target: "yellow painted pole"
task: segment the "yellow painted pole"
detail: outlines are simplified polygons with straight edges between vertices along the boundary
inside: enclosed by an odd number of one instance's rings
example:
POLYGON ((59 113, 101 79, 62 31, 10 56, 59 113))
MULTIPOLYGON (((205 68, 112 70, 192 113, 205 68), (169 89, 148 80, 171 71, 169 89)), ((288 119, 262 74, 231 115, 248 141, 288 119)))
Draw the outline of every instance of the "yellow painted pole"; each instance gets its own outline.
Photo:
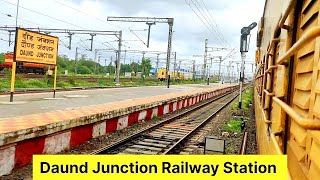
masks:
POLYGON ((55 66, 54 79, 54 91, 53 98, 55 98, 56 88, 57 74, 57 66, 55 66))
POLYGON ((15 82, 16 68, 16 62, 12 62, 12 72, 11 81, 10 96, 10 102, 13 102, 13 97, 15 82))

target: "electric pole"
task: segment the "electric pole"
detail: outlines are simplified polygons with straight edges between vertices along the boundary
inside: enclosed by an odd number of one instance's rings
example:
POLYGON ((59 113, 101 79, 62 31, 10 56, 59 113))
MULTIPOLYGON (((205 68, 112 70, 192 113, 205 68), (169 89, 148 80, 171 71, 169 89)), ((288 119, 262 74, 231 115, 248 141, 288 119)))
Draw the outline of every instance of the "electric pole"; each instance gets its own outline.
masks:
POLYGON ((16 27, 18 27, 18 23, 19 9, 19 4, 20 0, 17 1, 16 12, 16 19, 15 23, 16 27))
POLYGON ((96 58, 97 58, 98 49, 95 49, 94 56, 94 61, 95 65, 94 70, 94 74, 96 74, 97 65, 96 60, 97 62, 96 58))
POLYGON ((101 56, 98 57, 98 62, 97 66, 98 66, 97 70, 97 74, 99 74, 100 61, 101 56))
POLYGON ((148 31, 148 35, 147 44, 147 48, 149 48, 150 36, 151 26, 157 24, 154 22, 147 22, 146 24, 149 26, 148 31))
POLYGON ((142 59, 146 58, 145 57, 145 52, 143 50, 142 55, 142 59))
POLYGON ((110 72, 109 70, 111 76, 112 70, 112 64, 113 60, 112 59, 112 55, 110 58, 110 66, 111 64, 110 68, 110 72))
POLYGON ((171 87, 170 86, 170 65, 171 51, 172 47, 171 46, 172 40, 173 24, 173 18, 169 18, 171 19, 168 19, 169 28, 168 41, 167 56, 166 68, 167 76, 167 88, 171 87))
POLYGON ((207 85, 209 85, 210 78, 209 71, 209 66, 207 64, 207 85))
POLYGON ((107 73, 107 59, 105 59, 105 76, 107 73))
POLYGON ((126 64, 126 56, 127 50, 125 50, 124 60, 124 64, 126 64))
POLYGON ((157 54, 157 59, 156 64, 155 75, 157 76, 159 65, 159 55, 161 54, 157 54))
POLYGON ((202 73, 203 71, 202 75, 202 79, 205 79, 206 75, 206 71, 207 61, 207 51, 208 39, 205 39, 205 45, 204 60, 203 70, 202 73))
POLYGON ((75 58, 75 70, 74 68, 75 74, 77 74, 77 66, 78 52, 78 47, 76 47, 75 58))
POLYGON ((117 86, 121 85, 119 84, 120 82, 120 78, 121 62, 120 63, 121 55, 121 51, 122 41, 121 43, 122 39, 122 31, 119 31, 119 40, 118 45, 117 60, 117 69, 116 82, 116 86, 117 86))
POLYGON ((172 53, 174 54, 174 61, 173 74, 174 77, 173 78, 175 82, 176 78, 176 52, 172 53))
POLYGON ((193 79, 195 82, 196 71, 195 64, 195 60, 193 60, 193 66, 192 64, 193 70, 193 79))
MULTIPOLYGON (((165 18, 147 17, 108 17, 107 20, 109 21, 113 21, 132 22, 137 22, 154 23, 168 23, 169 27, 168 40, 167 59, 166 69, 167 77, 167 86, 169 89, 170 85, 170 64, 171 50, 172 36, 174 19, 172 18, 165 18)), ((149 31, 150 30, 151 24, 149 27, 149 31)))
POLYGON ((218 71, 219 75, 218 74, 219 78, 219 82, 220 81, 222 80, 221 75, 221 70, 222 60, 222 56, 220 56, 219 59, 219 73, 218 71))

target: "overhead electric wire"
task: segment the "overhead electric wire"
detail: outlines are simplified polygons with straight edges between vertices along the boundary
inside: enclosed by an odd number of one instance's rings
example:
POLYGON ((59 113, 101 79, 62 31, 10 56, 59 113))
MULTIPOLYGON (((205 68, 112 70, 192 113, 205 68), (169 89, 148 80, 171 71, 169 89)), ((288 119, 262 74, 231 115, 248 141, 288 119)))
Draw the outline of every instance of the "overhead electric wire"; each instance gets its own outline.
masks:
POLYGON ((216 34, 216 35, 219 39, 220 41, 224 43, 224 45, 225 45, 229 46, 227 42, 224 39, 216 28, 216 27, 213 26, 210 20, 210 19, 204 11, 200 4, 197 0, 195 0, 195 2, 192 0, 191 0, 194 5, 197 9, 198 11, 206 21, 208 24, 216 34), (195 4, 197 3, 199 6, 199 7, 195 4))
POLYGON ((124 30, 122 27, 115 25, 109 22, 99 18, 90 14, 77 9, 72 7, 72 6, 67 5, 59 1, 56 0, 54 1, 64 6, 74 10, 78 12, 82 13, 86 15, 91 16, 100 21, 106 23, 110 25, 118 28, 122 30, 124 30))
POLYGON ((230 48, 230 45, 221 32, 221 31, 218 25, 214 19, 207 6, 203 0, 200 0, 204 6, 206 10, 209 15, 210 16, 207 16, 209 20, 213 22, 215 24, 213 24, 215 27, 218 33, 221 37, 226 43, 230 48))
MULTIPOLYGON (((12 18, 16 18, 16 16, 12 16, 11 14, 6 14, 2 12, 0 12, 0 14, 4 15, 5 16, 7 17, 5 18, 11 19, 12 18)), ((30 25, 34 25, 37 24, 30 21, 22 19, 23 18, 17 18, 21 21, 23 21, 30 25)))
MULTIPOLYGON (((0 14, 6 15, 7 18, 16 18, 16 16, 13 16, 9 14, 7 14, 0 12, 0 14)), ((40 27, 41 25, 37 23, 29 21, 27 22, 30 22, 26 24, 33 25, 40 27)), ((79 38, 79 39, 83 39, 88 40, 80 36, 74 35, 75 36, 79 38)), ((67 48, 68 48, 68 44, 67 46, 66 43, 63 43, 63 46, 67 48)), ((18 17, 17 19, 24 21, 24 20, 18 17)), ((64 41, 60 40, 58 40, 62 43, 64 41)), ((14 40, 13 41, 14 43, 14 40)))
MULTIPOLYGON (((218 40, 218 38, 216 36, 210 29, 207 25, 198 14, 192 7, 190 3, 187 2, 187 0, 185 0, 186 4, 189 5, 189 6, 191 9, 196 15, 203 24, 207 29, 209 32, 210 33, 212 34, 214 38, 218 40)), ((222 45, 220 41, 219 44, 223 46, 223 43, 222 45)))
MULTIPOLYGON (((110 25, 118 28, 123 31, 127 31, 126 29, 120 26, 116 25, 113 24, 109 22, 97 17, 92 15, 92 14, 87 13, 80 10, 72 7, 72 6, 67 5, 59 1, 55 0, 55 2, 56 2, 75 11, 82 13, 88 16, 90 16, 100 21, 110 25)), ((138 47, 140 47, 134 44, 130 44, 138 47)))
MULTIPOLYGON (((21 5, 18 7, 34 13, 50 18, 55 20, 58 21, 68 24, 73 26, 78 27, 82 29, 86 30, 86 28, 82 27, 66 21, 50 16, 36 11, 22 6, 21 5)), ((11 5, 16 6, 16 4, 9 2, 5 0, 0 0, 1 1, 11 5)), ((81 39, 86 39, 79 36, 76 37, 79 37, 81 39)), ((15 18, 17 17, 15 16, 10 16, 15 18)), ((97 41, 100 42, 102 45, 102 42, 101 41, 97 41)), ((21 20, 20 18, 17 19, 21 20)), ((34 24, 36 23, 31 22, 34 24)), ((74 36, 76 36, 75 34, 74 36)))
MULTIPOLYGON (((200 14, 201 14, 203 18, 211 28, 216 34, 212 33, 216 39, 217 40, 219 40, 223 45, 224 46, 228 45, 226 44, 225 43, 219 36, 215 29, 207 19, 199 8, 193 0, 190 0, 196 8, 200 14)), ((209 31, 212 32, 210 29, 209 27, 209 31)))
MULTIPOLYGON (((31 9, 24 7, 20 5, 19 8, 20 8, 36 13, 36 14, 40 14, 40 15, 48 17, 57 21, 64 22, 62 23, 68 24, 73 26, 78 27, 82 29, 87 29, 83 27, 77 25, 63 20, 50 16, 46 14, 41 13, 31 9)), ((16 4, 9 2, 5 0, 0 0, 1 1, 6 3, 9 4, 16 6, 16 4)))
POLYGON ((187 2, 187 0, 185 0, 186 3, 196 15, 203 24, 205 27, 206 25, 207 30, 208 28, 209 34, 210 32, 213 36, 215 34, 212 34, 212 33, 206 24, 202 19, 201 17, 200 19, 200 17, 197 13, 192 7, 190 3, 187 2))

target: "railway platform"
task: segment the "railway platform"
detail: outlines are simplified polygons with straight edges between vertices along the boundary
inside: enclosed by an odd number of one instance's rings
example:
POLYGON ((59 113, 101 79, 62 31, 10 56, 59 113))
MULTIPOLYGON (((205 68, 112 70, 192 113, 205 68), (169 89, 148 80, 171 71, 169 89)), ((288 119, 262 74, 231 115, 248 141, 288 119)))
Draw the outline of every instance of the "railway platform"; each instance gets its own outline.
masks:
MULTIPOLYGON (((77 146, 91 139, 126 128, 135 123, 141 123, 154 117, 170 113, 193 105, 202 101, 233 90, 238 85, 234 84, 213 84, 209 86, 205 85, 179 85, 169 88, 156 86, 152 87, 140 87, 88 90, 78 91, 58 92, 55 100, 51 99, 52 93, 20 94, 15 96, 15 101, 21 103, 13 104, 0 103, 0 176, 11 173, 14 169, 22 167, 32 162, 32 154, 54 154, 77 146)), ((0 101, 4 102, 8 100, 8 96, 0 96, 0 101)))

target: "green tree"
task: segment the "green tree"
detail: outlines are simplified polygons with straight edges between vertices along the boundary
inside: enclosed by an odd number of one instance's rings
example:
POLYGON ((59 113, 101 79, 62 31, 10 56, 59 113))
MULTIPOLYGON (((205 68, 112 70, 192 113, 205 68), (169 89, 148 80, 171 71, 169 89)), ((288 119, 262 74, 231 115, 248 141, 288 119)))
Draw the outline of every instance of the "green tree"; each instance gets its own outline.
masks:
POLYGON ((80 74, 91 74, 92 72, 87 66, 83 66, 81 63, 78 67, 77 65, 77 73, 80 74))
POLYGON ((149 76, 149 73, 152 68, 151 61, 150 59, 144 59, 143 57, 141 64, 142 71, 143 75, 148 76, 149 76))
POLYGON ((0 53, 0 64, 3 64, 5 60, 5 54, 4 53, 0 53))
POLYGON ((121 74, 124 74, 126 72, 132 72, 132 68, 131 65, 127 64, 121 64, 121 74))

